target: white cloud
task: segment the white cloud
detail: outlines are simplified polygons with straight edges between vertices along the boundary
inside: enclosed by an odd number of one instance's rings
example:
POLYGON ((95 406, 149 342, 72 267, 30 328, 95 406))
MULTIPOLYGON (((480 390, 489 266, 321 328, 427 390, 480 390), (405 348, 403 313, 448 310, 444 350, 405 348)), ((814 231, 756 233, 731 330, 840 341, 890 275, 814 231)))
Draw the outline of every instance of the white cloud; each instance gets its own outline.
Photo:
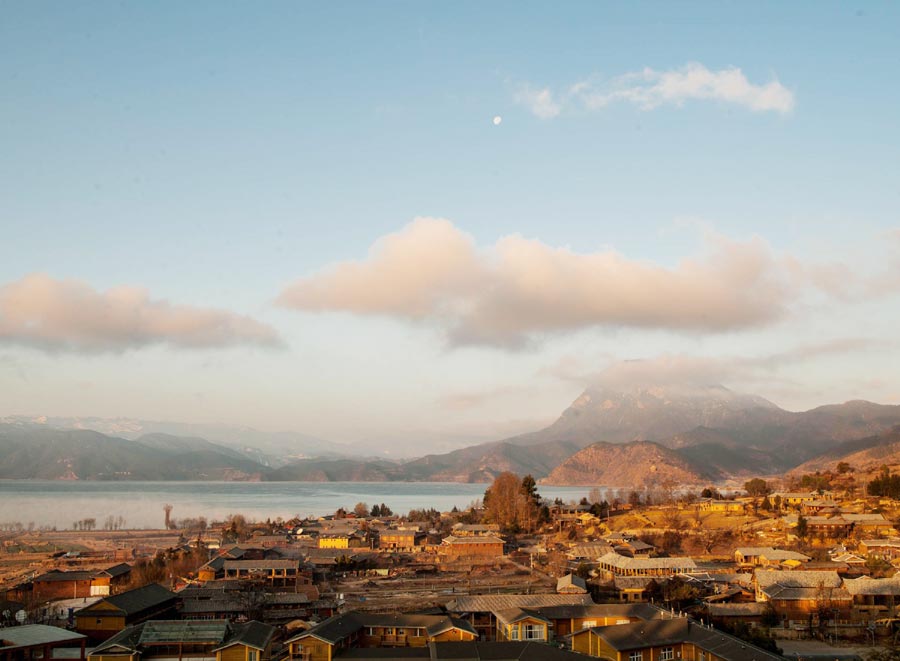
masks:
POLYGON ((145 289, 134 287, 117 287, 104 292, 98 292, 85 283, 75 280, 57 280, 45 274, 31 274, 17 281, 0 286, 0 343, 27 345, 42 349, 87 352, 118 351, 155 344, 162 344, 190 348, 217 347, 241 344, 274 346, 280 343, 277 333, 270 327, 245 316, 222 310, 172 304, 163 300, 152 300, 145 289))
POLYGON ((545 119, 553 118, 559 115, 563 107, 554 100, 553 94, 549 88, 535 89, 526 85, 521 87, 516 91, 515 98, 515 102, 526 107, 535 115, 540 118, 545 119))
POLYGON ((692 332, 721 332, 768 324, 785 314, 791 297, 779 265, 763 241, 734 242, 720 237, 711 240, 705 255, 684 260, 673 269, 628 258, 613 251, 578 253, 514 235, 503 237, 489 249, 478 249, 472 238, 444 219, 419 218, 398 232, 381 238, 373 245, 366 260, 342 262, 318 274, 300 279, 283 290, 278 303, 298 310, 330 310, 435 323, 444 329, 453 344, 521 345, 543 334, 600 326, 620 326, 692 332))
POLYGON ((535 90, 526 84, 515 93, 515 101, 527 107, 537 116, 544 119, 556 117, 570 107, 580 107, 593 112, 615 103, 630 103, 643 110, 650 110, 667 105, 679 107, 692 100, 716 101, 739 106, 755 112, 777 112, 783 114, 791 112, 795 105, 794 93, 776 79, 760 84, 751 83, 740 68, 732 67, 714 71, 699 63, 689 63, 681 68, 663 71, 646 68, 641 71, 628 73, 606 81, 591 79, 576 83, 563 93, 555 95, 550 88, 535 90))

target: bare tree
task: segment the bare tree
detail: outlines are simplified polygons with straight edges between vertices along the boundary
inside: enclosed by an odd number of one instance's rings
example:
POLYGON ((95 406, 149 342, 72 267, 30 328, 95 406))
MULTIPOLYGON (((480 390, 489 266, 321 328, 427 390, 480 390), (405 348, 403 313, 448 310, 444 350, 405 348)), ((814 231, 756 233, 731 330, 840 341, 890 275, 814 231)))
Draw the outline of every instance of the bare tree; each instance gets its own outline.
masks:
POLYGON ((167 530, 172 529, 171 513, 173 508, 172 504, 164 504, 165 524, 165 529, 167 530))

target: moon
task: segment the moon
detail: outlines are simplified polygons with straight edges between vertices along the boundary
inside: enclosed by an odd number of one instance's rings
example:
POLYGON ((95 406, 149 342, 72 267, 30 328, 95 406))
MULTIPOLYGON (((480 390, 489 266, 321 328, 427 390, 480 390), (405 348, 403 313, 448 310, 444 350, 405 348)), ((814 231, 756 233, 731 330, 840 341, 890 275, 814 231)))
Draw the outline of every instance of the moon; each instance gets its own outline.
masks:
POLYGON ((502 123, 502 117, 498 115, 493 117, 492 121, 493 125, 498 126, 502 123))

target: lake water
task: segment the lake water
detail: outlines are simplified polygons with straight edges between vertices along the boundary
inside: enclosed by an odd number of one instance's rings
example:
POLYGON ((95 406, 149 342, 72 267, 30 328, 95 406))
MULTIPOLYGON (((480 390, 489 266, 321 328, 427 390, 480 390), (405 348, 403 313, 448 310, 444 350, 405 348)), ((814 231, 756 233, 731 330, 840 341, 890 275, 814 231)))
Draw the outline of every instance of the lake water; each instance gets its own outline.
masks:
MULTIPOLYGON (((444 512, 457 506, 462 509, 483 496, 487 484, 384 482, 380 483, 331 482, 327 483, 285 482, 137 482, 27 481, 0 480, 0 521, 70 528, 74 521, 89 517, 96 519, 99 527, 108 515, 124 517, 127 528, 163 528, 163 505, 173 505, 172 517, 176 519, 203 516, 210 520, 222 520, 231 513, 240 513, 251 519, 259 519, 330 514, 340 507, 350 510, 358 502, 386 504, 396 513, 404 514, 411 509, 434 508, 444 512)), ((554 499, 558 497, 564 501, 579 500, 588 494, 590 487, 557 487, 543 486, 538 489, 543 497, 554 499)))

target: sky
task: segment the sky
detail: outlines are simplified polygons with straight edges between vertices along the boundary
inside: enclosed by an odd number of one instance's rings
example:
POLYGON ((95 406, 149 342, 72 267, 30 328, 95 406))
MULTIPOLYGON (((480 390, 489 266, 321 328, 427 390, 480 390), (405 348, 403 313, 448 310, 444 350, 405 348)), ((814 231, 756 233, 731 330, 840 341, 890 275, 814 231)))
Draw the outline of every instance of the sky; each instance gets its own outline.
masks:
POLYGON ((413 3, 1 2, 0 22, 0 414, 123 417, 292 430, 390 453, 394 444, 495 439, 547 425, 589 384, 721 383, 796 411, 855 398, 900 405, 900 217, 900 41, 900 5, 884 2, 413 3))

